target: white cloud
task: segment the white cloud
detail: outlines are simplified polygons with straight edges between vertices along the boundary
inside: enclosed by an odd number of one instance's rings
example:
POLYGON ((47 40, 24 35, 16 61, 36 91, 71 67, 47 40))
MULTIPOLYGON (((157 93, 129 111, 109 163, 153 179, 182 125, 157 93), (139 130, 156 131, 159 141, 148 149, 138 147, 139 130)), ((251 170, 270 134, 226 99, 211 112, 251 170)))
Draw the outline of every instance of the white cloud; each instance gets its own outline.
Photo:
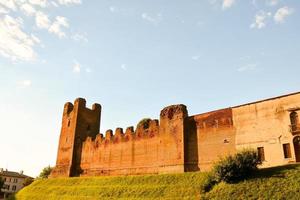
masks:
POLYGON ((58 36, 60 38, 66 37, 66 36, 65 32, 62 31, 62 27, 68 28, 69 26, 68 21, 65 17, 57 16, 56 19, 50 27, 49 30, 49 32, 54 34, 58 36))
POLYGON ((267 5, 271 6, 275 6, 278 5, 279 1, 280 0, 267 0, 267 5))
POLYGON ((78 63, 75 59, 73 67, 73 72, 76 73, 80 73, 81 69, 81 67, 80 63, 78 63))
POLYGON ((271 17, 272 14, 269 12, 259 11, 255 16, 254 22, 250 25, 250 28, 254 29, 253 28, 261 29, 265 27, 266 26, 266 22, 267 18, 271 17))
POLYGON ((82 3, 81 0, 58 0, 58 3, 62 5, 70 5, 81 4, 82 3))
POLYGON ((196 61, 200 59, 201 55, 196 55, 191 57, 193 58, 192 59, 196 61))
POLYGON ((151 15, 147 14, 149 13, 142 13, 142 19, 143 19, 151 23, 156 24, 157 24, 162 21, 162 16, 161 14, 151 15))
POLYGON ((59 7, 59 5, 54 1, 52 1, 51 4, 55 7, 59 7))
POLYGON ((247 64, 247 65, 240 67, 236 70, 239 72, 252 71, 257 69, 258 64, 247 64))
POLYGON ((24 80, 17 83, 17 85, 21 88, 26 88, 31 86, 32 85, 32 81, 30 80, 24 80))
POLYGON ((32 61, 36 59, 36 54, 33 48, 36 44, 40 43, 39 39, 36 36, 25 33, 22 29, 23 24, 23 20, 20 18, 14 18, 8 15, 3 15, 5 16, 0 16, 0 55, 1 55, 10 59, 13 61, 32 61))
POLYGON ((47 5, 47 0, 29 0, 29 2, 30 4, 42 7, 46 7, 47 5))
POLYGON ((109 7, 110 12, 112 12, 113 13, 118 11, 118 9, 116 7, 112 6, 109 7))
POLYGON ((0 14, 7 14, 9 11, 5 8, 0 5, 0 14))
POLYGON ((243 56, 238 59, 241 60, 243 61, 246 60, 250 60, 251 58, 251 56, 247 55, 248 56, 243 56))
POLYGON ((40 11, 36 13, 35 22, 37 27, 43 29, 48 29, 50 26, 51 22, 47 15, 40 11))
POLYGON ((86 33, 75 33, 77 34, 74 34, 70 37, 75 41, 79 41, 77 42, 83 41, 84 42, 88 42, 87 35, 86 33))
POLYGON ((40 39, 33 34, 31 34, 31 37, 34 42, 34 43, 39 44, 41 43, 40 39))
POLYGON ((127 70, 127 65, 126 64, 122 64, 121 67, 122 70, 127 70))
POLYGON ((17 8, 16 3, 15 5, 15 0, 0 0, 0 5, 1 5, 8 9, 13 10, 15 11, 17 8))
POLYGON ((233 6, 235 2, 235 0, 223 0, 222 7, 224 10, 229 8, 233 6))
MULTIPOLYGON (((14 62, 17 61, 33 61, 38 57, 34 47, 41 44, 40 40, 33 31, 37 31, 23 22, 26 18, 23 19, 24 15, 34 18, 35 26, 39 29, 46 29, 49 33, 53 33, 60 38, 66 37, 66 34, 62 28, 68 28, 69 24, 66 18, 57 15, 53 21, 48 16, 48 10, 44 9, 50 6, 57 7, 60 5, 66 5, 81 4, 81 0, 0 0, 0 56, 8 58, 14 62)), ((72 39, 87 41, 85 35, 75 34, 72 39)))
POLYGON ((72 61, 74 62, 73 67, 73 72, 76 73, 80 73, 81 71, 85 71, 87 73, 91 73, 92 71, 90 68, 82 66, 77 60, 72 61))
POLYGON ((285 22, 285 18, 290 15, 294 12, 294 9, 290 8, 286 6, 285 7, 279 8, 275 14, 274 17, 275 22, 278 23, 283 23, 285 22))
POLYGON ((35 8, 30 4, 27 3, 23 4, 19 7, 21 8, 19 9, 23 11, 25 15, 32 16, 36 13, 36 12, 35 8))

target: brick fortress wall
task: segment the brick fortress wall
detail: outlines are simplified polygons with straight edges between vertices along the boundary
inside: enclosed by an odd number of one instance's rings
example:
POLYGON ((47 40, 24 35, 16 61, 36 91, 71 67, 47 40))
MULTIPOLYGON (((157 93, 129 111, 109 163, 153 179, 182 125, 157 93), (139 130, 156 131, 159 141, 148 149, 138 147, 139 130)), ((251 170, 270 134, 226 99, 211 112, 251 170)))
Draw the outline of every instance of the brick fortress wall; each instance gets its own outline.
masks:
POLYGON ((101 110, 100 104, 93 104, 92 109, 86 108, 85 100, 80 98, 75 100, 74 104, 66 103, 64 109, 56 165, 51 175, 53 177, 89 176, 98 175, 123 175, 184 172, 209 170, 214 162, 224 155, 232 154, 243 148, 263 148, 265 158, 262 167, 268 167, 300 161, 300 150, 295 143, 300 139, 300 123, 298 118, 293 127, 298 129, 291 129, 291 114, 300 114, 300 92, 238 106, 192 116, 188 116, 187 108, 183 105, 175 105, 164 108, 161 112, 159 120, 147 120, 137 126, 135 130, 131 127, 127 128, 125 134, 121 128, 116 128, 114 135, 112 130, 106 131, 105 137, 99 133, 101 110), (283 145, 288 145, 290 153, 288 158, 283 153, 283 145))

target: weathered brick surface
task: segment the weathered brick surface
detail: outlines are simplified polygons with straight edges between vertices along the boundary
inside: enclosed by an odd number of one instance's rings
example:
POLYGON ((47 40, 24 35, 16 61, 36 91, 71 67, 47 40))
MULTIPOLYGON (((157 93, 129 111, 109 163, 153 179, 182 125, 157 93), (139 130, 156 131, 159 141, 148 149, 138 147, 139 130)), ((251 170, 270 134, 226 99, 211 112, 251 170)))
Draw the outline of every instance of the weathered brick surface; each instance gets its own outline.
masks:
POLYGON ((189 116, 185 105, 175 105, 164 108, 160 114, 160 120, 143 120, 136 128, 128 127, 124 133, 122 128, 117 128, 114 133, 111 129, 106 131, 105 136, 99 133, 101 110, 100 104, 94 104, 92 109, 86 108, 85 100, 80 98, 75 100, 74 104, 66 103, 64 107, 61 132, 59 143, 56 166, 50 177, 90 176, 97 175, 124 175, 158 173, 172 173, 194 171, 205 171, 210 169, 212 165, 219 157, 234 153, 239 149, 251 147, 251 148, 264 147, 266 160, 262 163, 264 167, 279 165, 296 161, 295 154, 300 155, 300 150, 294 149, 293 140, 300 135, 300 131, 291 133, 290 128, 290 112, 300 112, 300 93, 283 96, 234 107, 192 116, 189 116), (284 158, 282 144, 290 144, 292 154, 290 158, 284 158))
POLYGON ((188 128, 186 131, 186 155, 187 153, 186 159, 187 167, 191 168, 195 168, 194 170, 190 169, 190 170, 195 171, 200 170, 204 171, 210 169, 211 166, 219 157, 234 153, 236 152, 235 137, 236 133, 235 128, 233 125, 232 116, 232 108, 227 108, 229 109, 225 109, 202 114, 189 117, 187 120, 188 128))

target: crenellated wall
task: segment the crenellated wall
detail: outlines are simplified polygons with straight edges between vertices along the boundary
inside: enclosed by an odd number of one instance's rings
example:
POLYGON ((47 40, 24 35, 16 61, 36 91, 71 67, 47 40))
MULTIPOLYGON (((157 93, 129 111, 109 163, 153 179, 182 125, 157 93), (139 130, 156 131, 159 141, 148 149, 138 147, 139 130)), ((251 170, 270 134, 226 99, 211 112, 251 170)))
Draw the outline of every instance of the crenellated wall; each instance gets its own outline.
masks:
POLYGON ((291 162, 300 161, 300 125, 298 118, 294 119, 293 130, 291 130, 291 113, 296 116, 300 109, 300 92, 261 101, 192 116, 188 116, 187 106, 180 104, 166 107, 161 111, 159 120, 146 119, 141 121, 136 127, 128 127, 124 133, 122 128, 117 128, 114 133, 111 129, 106 131, 105 136, 99 133, 101 113, 101 108, 100 104, 93 104, 92 109, 86 108, 86 100, 79 98, 75 100, 74 105, 69 102, 65 104, 62 120, 62 125, 59 143, 56 165, 50 177, 89 176, 110 175, 122 175, 168 173, 177 173, 193 171, 206 171, 210 169, 213 163, 221 157, 231 154, 243 148, 259 148, 264 154, 263 167, 274 166, 291 162), (285 153, 282 151, 285 144, 285 153))
POLYGON ((123 129, 117 128, 114 135, 111 129, 106 131, 105 138, 102 134, 98 134, 94 140, 90 136, 83 142, 81 167, 82 171, 82 175, 106 175, 133 174, 158 173, 158 165, 157 165, 159 146, 159 127, 158 120, 151 120, 148 127, 139 126, 134 132, 133 127, 127 128, 125 133, 123 133, 123 129))

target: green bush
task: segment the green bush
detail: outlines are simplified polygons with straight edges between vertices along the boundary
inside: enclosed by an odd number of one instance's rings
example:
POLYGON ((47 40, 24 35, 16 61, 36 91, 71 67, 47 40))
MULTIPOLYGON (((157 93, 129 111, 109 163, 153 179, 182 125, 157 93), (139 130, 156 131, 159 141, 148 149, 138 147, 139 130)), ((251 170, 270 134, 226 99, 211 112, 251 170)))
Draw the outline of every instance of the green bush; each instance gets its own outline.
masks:
POLYGON ((39 179, 47 179, 51 173, 52 169, 53 171, 53 166, 52 168, 49 164, 49 166, 43 168, 38 177, 36 178, 39 179))
POLYGON ((210 191, 215 184, 217 184, 217 183, 214 176, 213 177, 213 173, 209 172, 211 173, 207 173, 203 180, 201 187, 201 193, 204 193, 210 191))
POLYGON ((137 129, 139 127, 143 127, 143 129, 148 129, 149 128, 151 119, 149 118, 146 118, 142 119, 137 125, 137 129))
POLYGON ((201 187, 201 191, 205 193, 211 190, 214 185, 223 181, 227 183, 233 183, 248 178, 251 174, 257 170, 257 167, 260 163, 256 151, 250 149, 246 149, 237 153, 233 155, 229 155, 225 157, 220 159, 213 167, 212 171, 208 172, 206 176, 201 187))
POLYGON ((256 151, 252 150, 244 150, 234 155, 230 155, 220 160, 214 165, 213 170, 214 181, 219 182, 223 181, 229 183, 237 182, 241 180, 243 180, 249 177, 253 172, 257 170, 257 167, 260 162, 259 161, 256 151))

